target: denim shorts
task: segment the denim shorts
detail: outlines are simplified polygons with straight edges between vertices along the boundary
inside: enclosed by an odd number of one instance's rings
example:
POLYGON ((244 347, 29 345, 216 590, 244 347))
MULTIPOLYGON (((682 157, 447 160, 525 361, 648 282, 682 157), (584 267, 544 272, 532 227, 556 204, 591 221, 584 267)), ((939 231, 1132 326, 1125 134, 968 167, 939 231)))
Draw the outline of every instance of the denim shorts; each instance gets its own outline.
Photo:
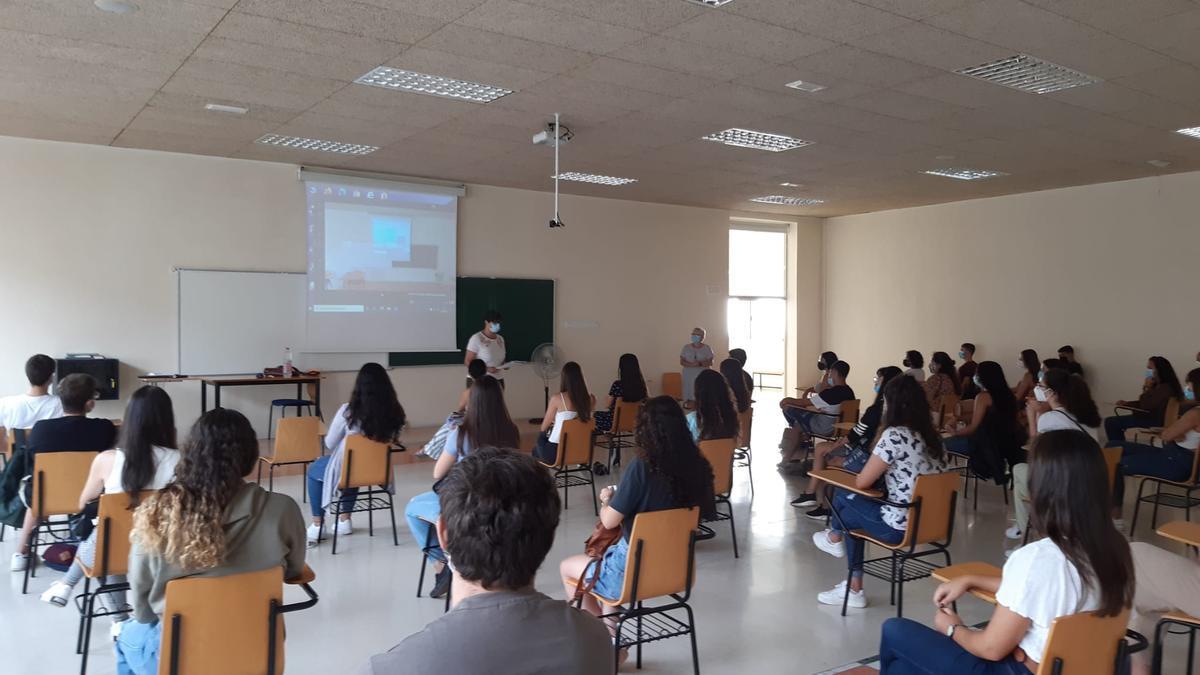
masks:
MULTIPOLYGON (((609 547, 598 565, 599 569, 599 576, 593 589, 596 594, 612 600, 620 599, 623 589, 626 564, 628 553, 628 542, 623 536, 609 547)), ((596 565, 592 565, 584 580, 589 581, 595 575, 596 565)))

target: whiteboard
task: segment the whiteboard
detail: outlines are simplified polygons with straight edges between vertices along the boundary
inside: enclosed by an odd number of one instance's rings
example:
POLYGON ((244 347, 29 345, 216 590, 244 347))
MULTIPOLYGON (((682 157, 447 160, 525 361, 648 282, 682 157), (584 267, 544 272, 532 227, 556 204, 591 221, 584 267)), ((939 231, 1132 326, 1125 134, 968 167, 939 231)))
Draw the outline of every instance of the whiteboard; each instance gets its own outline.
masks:
POLYGON ((292 347, 297 368, 328 370, 356 370, 368 360, 387 364, 386 354, 310 354, 304 352, 305 330, 306 277, 304 273, 178 269, 178 373, 190 375, 225 375, 258 373, 265 367, 282 365, 285 347, 292 347))

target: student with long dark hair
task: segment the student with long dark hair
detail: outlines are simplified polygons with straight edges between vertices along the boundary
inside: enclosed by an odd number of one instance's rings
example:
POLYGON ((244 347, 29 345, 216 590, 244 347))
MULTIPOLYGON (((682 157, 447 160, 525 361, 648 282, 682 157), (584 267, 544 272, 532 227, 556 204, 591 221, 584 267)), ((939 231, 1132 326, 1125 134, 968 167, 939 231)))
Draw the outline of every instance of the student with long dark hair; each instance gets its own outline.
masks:
MULTIPOLYGON (((571 597, 575 588, 574 579, 580 578, 586 569, 598 577, 593 590, 604 597, 616 599, 620 597, 623 586, 630 534, 636 514, 683 507, 699 507, 702 519, 715 515, 713 470, 701 453, 687 428, 683 412, 677 402, 668 396, 659 396, 646 401, 638 421, 635 447, 638 455, 625 469, 618 487, 605 487, 598 496, 602 505, 600 520, 607 528, 622 527, 622 537, 608 549, 598 566, 588 566, 589 557, 582 554, 569 557, 561 563, 560 570, 567 596, 571 597)), ((598 617, 602 609, 592 597, 584 595, 583 608, 598 617)))
POLYGON ((349 509, 353 506, 357 493, 357 489, 349 489, 342 493, 337 487, 340 481, 346 438, 352 435, 361 435, 378 442, 390 443, 396 439, 406 423, 406 414, 398 399, 393 385, 385 369, 379 363, 369 362, 360 367, 349 401, 337 410, 327 431, 324 442, 330 454, 320 457, 310 464, 307 472, 308 488, 313 519, 307 531, 308 541, 318 542, 325 511, 336 499, 340 499, 344 510, 336 524, 338 536, 350 535, 352 531, 349 509))
MULTIPOLYGON (((922 475, 940 473, 946 470, 945 455, 940 435, 933 424, 927 400, 921 385, 908 375, 891 379, 883 391, 884 405, 883 429, 868 461, 854 482, 859 489, 871 489, 882 477, 888 500, 902 503, 911 502, 917 478, 922 475)), ((863 530, 879 541, 895 545, 903 540, 908 524, 908 510, 883 504, 843 490, 836 493, 832 506, 831 528, 813 534, 813 541, 817 548, 836 557, 847 557, 851 577, 848 596, 845 581, 840 582, 833 588, 817 595, 820 604, 841 605, 845 599, 849 607, 862 608, 868 606, 863 586, 864 539, 847 536, 850 531, 863 530)))
POLYGON ((1183 391, 1174 369, 1169 360, 1161 356, 1153 356, 1148 359, 1141 394, 1137 400, 1120 400, 1115 403, 1119 406, 1132 408, 1136 410, 1133 414, 1110 416, 1103 421, 1108 442, 1125 441, 1125 429, 1163 426, 1166 409, 1170 399, 1183 399, 1183 391))
POLYGON ((459 401, 455 410, 459 413, 465 411, 469 398, 471 388, 485 376, 487 375, 487 365, 483 360, 478 358, 470 361, 468 365, 468 381, 467 386, 460 395, 459 401))
POLYGON ((906 369, 903 373, 913 378, 919 383, 923 383, 925 379, 924 365, 925 361, 923 356, 920 351, 914 350, 908 350, 905 354, 902 364, 906 369))
POLYGON ((748 355, 745 349, 739 348, 734 348, 729 350, 729 357, 737 362, 741 371, 741 376, 743 380, 745 388, 748 392, 752 392, 754 387, 753 377, 744 369, 748 360, 748 355))
POLYGON ((611 429, 615 407, 618 401, 629 402, 641 402, 647 399, 647 389, 637 356, 631 353, 625 353, 619 358, 618 367, 618 378, 611 384, 604 409, 595 411, 596 429, 599 433, 607 432, 611 429))
MULTIPOLYGON (((133 392, 126 408, 120 433, 119 448, 102 452, 93 460, 89 475, 80 496, 80 511, 103 494, 128 493, 132 507, 138 505, 140 493, 145 490, 158 490, 166 486, 174 477, 180 454, 177 448, 175 421, 171 399, 162 388, 146 385, 133 392)), ((94 529, 91 534, 77 549, 74 565, 40 597, 42 601, 60 607, 66 606, 76 585, 84 575, 80 563, 90 566, 94 565, 96 533, 94 529)), ((125 605, 125 593, 99 595, 100 605, 111 612, 125 605)), ((115 631, 119 631, 119 624, 128 617, 123 613, 116 613, 112 615, 115 631)), ((120 583, 123 579, 110 578, 107 583, 120 583)))
POLYGON ((958 355, 963 362, 958 368, 957 377, 961 387, 960 400, 973 400, 977 392, 973 379, 977 372, 978 364, 974 359, 976 348, 975 344, 966 341, 960 347, 958 355))
POLYGON ((135 621, 126 621, 116 641, 118 674, 151 675, 158 672, 159 646, 167 585, 176 578, 225 576, 282 567, 285 579, 299 577, 304 570, 305 548, 304 518, 292 497, 279 493, 271 493, 243 479, 258 462, 258 439, 246 417, 231 409, 219 408, 204 413, 193 426, 171 483, 149 497, 135 510, 129 577, 135 621))
MULTIPOLYGON (((443 451, 434 465, 433 478, 435 483, 447 475, 454 465, 476 449, 487 447, 504 448, 520 448, 520 434, 507 409, 502 386, 494 377, 486 376, 471 388, 471 395, 461 425, 447 435, 443 451)), ((423 547, 427 541, 433 541, 431 525, 440 516, 440 502, 436 493, 431 490, 411 497, 405 509, 405 517, 416 544, 423 547)), ((444 565, 444 557, 438 548, 431 555, 438 561, 435 565, 436 577, 431 597, 443 597, 449 589, 451 573, 444 565)))
POLYGON ((742 413, 749 409, 752 403, 750 389, 746 386, 745 373, 740 362, 732 357, 721 362, 719 366, 720 373, 724 376, 732 394, 737 412, 742 413))
POLYGON ((946 449, 953 453, 970 457, 972 468, 978 475, 995 480, 998 484, 1002 484, 1006 475, 1006 464, 1010 466, 1026 461, 1023 446, 1027 437, 1018 421, 1018 402, 1007 382, 1002 367, 994 361, 985 361, 980 363, 974 382, 980 390, 974 402, 971 421, 965 427, 955 430, 952 436, 945 440, 946 449))
POLYGON ((922 383, 932 412, 936 414, 941 414, 947 397, 957 397, 960 393, 960 388, 955 367, 955 363, 946 352, 938 351, 932 354, 930 361, 930 376, 922 383))
POLYGON ((1013 390, 1014 397, 1019 403, 1024 401, 1028 397, 1032 395, 1033 389, 1039 380, 1042 368, 1040 360, 1036 351, 1032 349, 1026 349, 1021 351, 1019 360, 1021 368, 1018 372, 1022 372, 1022 376, 1013 390))
POLYGON ((882 672, 891 675, 938 673, 965 673, 1005 675, 1038 672, 1054 619, 1089 610, 1106 617, 1116 616, 1131 606, 1134 596, 1134 569, 1128 542, 1115 529, 1104 506, 1110 502, 1107 473, 1098 444, 1086 434, 1077 431, 1059 430, 1042 433, 1036 440, 1031 466, 1032 512, 1035 525, 1048 536, 1015 551, 1004 566, 1002 577, 966 576, 940 585, 932 598, 938 609, 931 629, 909 619, 891 618, 883 626, 880 653, 882 672), (994 593, 998 604, 984 629, 974 631, 952 610, 950 605, 972 589, 994 593), (1025 659, 1017 659, 1018 649, 1025 659))
POLYGON ((716 371, 704 370, 697 376, 694 391, 696 407, 686 415, 688 427, 695 441, 732 438, 736 438, 739 430, 739 422, 730 389, 724 376, 716 371))
POLYGON ((562 366, 560 377, 560 389, 557 396, 550 398, 533 452, 534 457, 547 464, 553 464, 556 458, 563 423, 576 418, 586 422, 591 420, 594 397, 589 393, 581 368, 577 362, 571 361, 562 366))

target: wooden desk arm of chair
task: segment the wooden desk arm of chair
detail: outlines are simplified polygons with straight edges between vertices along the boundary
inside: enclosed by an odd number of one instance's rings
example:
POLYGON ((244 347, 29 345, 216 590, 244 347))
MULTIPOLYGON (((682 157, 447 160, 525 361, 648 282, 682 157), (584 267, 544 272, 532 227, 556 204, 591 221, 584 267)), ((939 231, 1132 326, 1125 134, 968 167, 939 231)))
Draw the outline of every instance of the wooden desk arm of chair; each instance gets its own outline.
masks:
POLYGON ((809 472, 809 476, 825 483, 884 503, 889 505, 907 508, 908 504, 896 504, 883 499, 884 494, 878 490, 864 489, 858 488, 855 482, 857 474, 838 468, 824 468, 826 469, 813 470, 809 472))
POLYGON ((1125 410, 1132 414, 1134 413, 1149 414, 1150 411, 1132 406, 1126 405, 1114 405, 1114 411, 1118 417, 1123 415, 1118 411, 1125 410))
POLYGON ((1125 640, 1132 641, 1132 645, 1127 642, 1124 654, 1128 655, 1149 649, 1149 642, 1147 638, 1134 630, 1127 629, 1125 633, 1125 640))
POLYGON ((277 611, 283 613, 298 611, 310 608, 316 605, 318 601, 318 596, 309 583, 315 580, 315 573, 307 563, 299 576, 285 581, 287 585, 299 585, 300 587, 308 597, 307 600, 295 603, 283 604, 279 605, 277 611))
MULTIPOLYGON (((988 563, 976 562, 969 562, 936 569, 931 572, 931 576, 935 579, 942 582, 949 582, 966 575, 989 577, 1001 577, 1002 569, 988 563)), ((968 593, 991 604, 996 604, 996 598, 992 593, 978 589, 971 589, 968 593)))
POLYGON ((315 573, 310 566, 306 563, 301 573, 296 577, 284 580, 286 584, 294 585, 307 584, 315 580, 315 573))

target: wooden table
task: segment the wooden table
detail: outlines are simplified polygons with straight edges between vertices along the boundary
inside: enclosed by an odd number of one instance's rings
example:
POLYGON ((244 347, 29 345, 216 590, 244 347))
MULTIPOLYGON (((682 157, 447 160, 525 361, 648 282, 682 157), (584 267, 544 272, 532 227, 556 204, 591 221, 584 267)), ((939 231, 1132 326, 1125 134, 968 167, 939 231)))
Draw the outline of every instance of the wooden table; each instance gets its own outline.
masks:
POLYGON ((885 495, 879 490, 857 488, 855 482, 858 475, 840 468, 830 467, 823 469, 809 471, 809 476, 834 487, 844 489, 857 494, 878 499, 885 495))
POLYGON ((1175 521, 1162 525, 1157 529, 1157 533, 1163 537, 1195 547, 1200 547, 1200 523, 1185 521, 1175 521))
MULTIPOLYGON (((969 562, 936 569, 931 572, 932 577, 943 582, 948 582, 963 576, 984 576, 997 577, 1001 576, 1002 569, 990 564, 981 562, 969 562)), ((970 593, 976 597, 992 604, 996 604, 996 599, 993 593, 976 589, 971 589, 970 593)))
POLYGON ((314 402, 317 416, 323 416, 321 412, 321 382, 323 375, 306 375, 287 377, 239 376, 225 377, 175 375, 166 376, 142 376, 138 379, 144 383, 154 385, 170 382, 197 381, 201 382, 201 414, 207 411, 208 386, 212 386, 214 390, 214 407, 221 408, 221 388, 229 387, 296 384, 296 399, 304 399, 303 385, 311 384, 315 386, 314 402))

